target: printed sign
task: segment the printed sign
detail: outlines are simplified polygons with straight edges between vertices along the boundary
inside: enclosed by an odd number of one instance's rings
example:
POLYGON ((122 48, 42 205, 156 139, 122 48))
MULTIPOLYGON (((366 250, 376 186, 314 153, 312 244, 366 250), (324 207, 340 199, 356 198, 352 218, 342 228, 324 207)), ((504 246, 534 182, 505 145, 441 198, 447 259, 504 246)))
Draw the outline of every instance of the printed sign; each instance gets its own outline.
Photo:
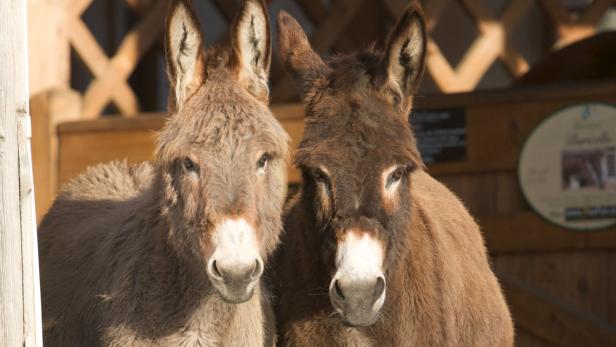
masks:
POLYGON ((565 228, 580 230, 592 230, 616 225, 616 107, 604 104, 593 104, 575 105, 555 113, 538 126, 528 138, 522 150, 519 165, 519 177, 522 190, 527 200, 534 210, 547 220, 565 228))
POLYGON ((430 110, 414 110, 410 117, 410 123, 416 137, 419 150, 422 156, 423 161, 427 164, 461 161, 466 160, 466 123, 465 110, 462 108, 454 108, 452 109, 430 110))

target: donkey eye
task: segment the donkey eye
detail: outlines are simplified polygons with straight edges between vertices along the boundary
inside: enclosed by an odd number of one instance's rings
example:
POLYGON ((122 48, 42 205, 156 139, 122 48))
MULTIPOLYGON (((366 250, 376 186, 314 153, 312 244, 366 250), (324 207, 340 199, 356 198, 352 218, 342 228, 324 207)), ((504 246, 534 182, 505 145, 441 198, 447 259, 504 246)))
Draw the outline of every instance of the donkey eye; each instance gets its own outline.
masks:
POLYGON ((182 163, 183 168, 188 172, 192 172, 197 173, 199 170, 199 168, 197 164, 193 162, 190 158, 185 158, 182 163))
POLYGON ((315 169, 314 171, 313 169, 312 175, 317 182, 322 183, 328 185, 329 183, 329 179, 327 175, 321 170, 319 169, 315 169))
POLYGON ((257 169, 261 171, 265 169, 270 159, 270 155, 266 153, 267 154, 263 154, 257 162, 257 169))
POLYGON ((387 187, 390 187, 391 185, 396 183, 400 181, 404 176, 407 172, 407 168, 405 167, 400 167, 395 170, 390 176, 387 183, 387 187))

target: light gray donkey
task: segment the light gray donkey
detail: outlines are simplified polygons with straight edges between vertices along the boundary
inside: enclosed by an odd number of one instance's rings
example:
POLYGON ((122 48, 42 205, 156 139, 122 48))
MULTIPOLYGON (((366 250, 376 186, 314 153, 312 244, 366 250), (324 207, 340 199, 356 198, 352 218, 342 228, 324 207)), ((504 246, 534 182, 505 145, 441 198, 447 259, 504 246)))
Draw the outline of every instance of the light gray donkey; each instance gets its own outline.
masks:
POLYGON ((205 49, 199 23, 190 0, 173 0, 166 26, 166 55, 171 88, 170 109, 173 115, 160 133, 154 162, 133 166, 116 162, 91 168, 68 184, 59 195, 39 229, 45 345, 50 346, 262 346, 275 344, 275 325, 268 295, 260 280, 266 261, 279 242, 282 207, 286 193, 286 170, 288 136, 269 110, 267 81, 271 56, 269 20, 263 0, 243 0, 232 28, 231 49, 205 49))

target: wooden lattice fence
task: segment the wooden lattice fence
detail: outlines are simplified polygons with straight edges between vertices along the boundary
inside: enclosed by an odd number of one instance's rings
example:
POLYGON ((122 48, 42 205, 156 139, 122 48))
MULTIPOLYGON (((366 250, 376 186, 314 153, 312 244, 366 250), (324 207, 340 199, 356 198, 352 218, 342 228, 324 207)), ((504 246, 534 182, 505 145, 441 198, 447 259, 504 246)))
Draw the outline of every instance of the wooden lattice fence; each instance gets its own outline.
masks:
MULTIPOLYGON (((529 70, 529 62, 511 42, 510 38, 533 5, 538 5, 548 19, 549 30, 555 33, 551 47, 559 47, 594 34, 598 24, 609 8, 616 5, 616 0, 596 0, 579 12, 572 13, 558 0, 508 0, 500 13, 496 13, 489 5, 489 0, 457 0, 459 5, 471 20, 476 30, 476 36, 458 64, 450 64, 438 42, 430 37, 427 64, 427 73, 439 90, 446 93, 473 91, 496 60, 502 63, 510 77, 514 79, 529 70)), ((82 18, 84 13, 95 0, 65 0, 63 4, 66 14, 60 25, 70 45, 92 75, 92 79, 83 93, 82 119, 91 119, 100 116, 111 102, 122 115, 129 117, 140 112, 138 96, 127 81, 148 50, 159 42, 168 0, 124 0, 140 19, 125 36, 112 56, 107 55, 82 18)), ((383 26, 388 25, 407 4, 407 0, 335 0, 327 4, 323 1, 307 0, 295 0, 295 5, 300 8, 315 28, 311 35, 312 44, 319 52, 346 51, 375 40, 385 29, 375 35, 361 33, 361 26, 373 18, 366 15, 366 9, 378 9, 377 13, 389 18, 383 26), (357 42, 359 37, 367 42, 357 42)), ((275 60, 272 72, 273 101, 287 101, 296 98, 295 87, 275 60)), ((440 23, 443 12, 452 4, 451 0, 424 0, 424 4, 429 32, 440 23)), ((211 2, 228 23, 232 21, 237 5, 236 1, 222 0, 202 0, 211 2)))

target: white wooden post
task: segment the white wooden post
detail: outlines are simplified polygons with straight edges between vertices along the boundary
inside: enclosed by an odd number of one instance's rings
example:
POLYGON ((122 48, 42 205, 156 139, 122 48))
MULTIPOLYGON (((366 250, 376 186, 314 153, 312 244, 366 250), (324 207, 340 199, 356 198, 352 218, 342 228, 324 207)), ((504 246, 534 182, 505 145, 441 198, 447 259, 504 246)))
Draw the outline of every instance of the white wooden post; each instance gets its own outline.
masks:
POLYGON ((28 48, 26 0, 0 0, 0 347, 42 346, 42 334, 36 225, 34 207, 34 195, 32 173, 30 141, 31 136, 28 95, 28 48))

